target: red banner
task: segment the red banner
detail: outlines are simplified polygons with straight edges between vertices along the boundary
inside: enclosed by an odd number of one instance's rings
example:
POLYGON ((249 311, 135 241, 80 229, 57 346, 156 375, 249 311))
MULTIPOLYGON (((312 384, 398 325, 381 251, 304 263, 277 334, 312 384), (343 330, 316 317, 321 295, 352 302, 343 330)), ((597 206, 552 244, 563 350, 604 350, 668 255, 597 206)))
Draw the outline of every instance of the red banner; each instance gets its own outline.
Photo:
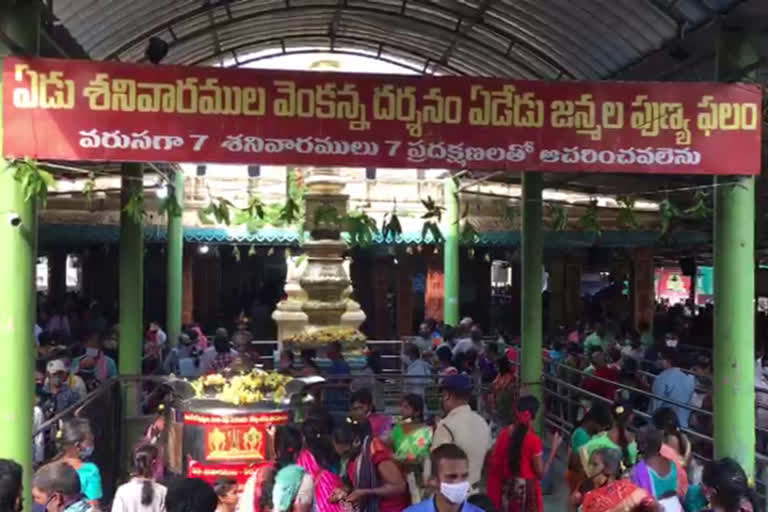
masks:
POLYGON ((3 63, 4 156, 65 160, 251 163, 269 164, 400 167, 703 174, 756 174, 760 172, 761 114, 760 85, 700 83, 540 82, 463 77, 426 77, 138 65, 113 62, 8 58, 3 63))

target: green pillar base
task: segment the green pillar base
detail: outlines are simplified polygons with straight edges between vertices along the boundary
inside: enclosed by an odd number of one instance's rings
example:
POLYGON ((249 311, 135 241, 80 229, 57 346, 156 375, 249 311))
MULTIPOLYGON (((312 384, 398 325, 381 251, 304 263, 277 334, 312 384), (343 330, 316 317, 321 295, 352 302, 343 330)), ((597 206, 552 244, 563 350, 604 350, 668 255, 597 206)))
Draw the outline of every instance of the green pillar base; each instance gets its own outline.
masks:
POLYGON ((521 297, 522 311, 522 333, 521 382, 540 402, 540 412, 535 421, 535 430, 541 434, 543 430, 544 406, 542 348, 543 344, 542 307, 542 273, 543 251, 542 216, 542 174, 527 172, 522 176, 522 267, 521 271, 522 279, 521 297))

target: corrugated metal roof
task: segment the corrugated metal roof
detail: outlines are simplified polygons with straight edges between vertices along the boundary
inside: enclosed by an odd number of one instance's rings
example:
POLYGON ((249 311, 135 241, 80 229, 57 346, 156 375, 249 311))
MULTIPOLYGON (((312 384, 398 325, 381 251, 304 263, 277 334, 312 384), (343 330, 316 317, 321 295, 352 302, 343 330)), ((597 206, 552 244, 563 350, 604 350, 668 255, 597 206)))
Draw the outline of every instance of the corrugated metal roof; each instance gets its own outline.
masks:
POLYGON ((130 0, 57 0, 53 3, 55 16, 93 59, 115 59, 134 62, 142 60, 148 37, 159 36, 170 43, 171 49, 164 63, 187 64, 214 64, 235 56, 243 62, 254 50, 284 52, 292 48, 361 52, 395 60, 408 59, 414 69, 451 74, 487 75, 535 79, 597 79, 609 76, 675 39, 682 29, 701 25, 740 0, 130 0))

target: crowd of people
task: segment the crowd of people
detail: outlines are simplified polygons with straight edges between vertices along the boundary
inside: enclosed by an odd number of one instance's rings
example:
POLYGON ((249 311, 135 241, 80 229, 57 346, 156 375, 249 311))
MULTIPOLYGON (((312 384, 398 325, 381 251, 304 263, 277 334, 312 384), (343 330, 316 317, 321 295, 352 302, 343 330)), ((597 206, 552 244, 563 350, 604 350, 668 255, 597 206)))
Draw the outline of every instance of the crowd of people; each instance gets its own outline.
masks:
MULTIPOLYGON (((504 337, 484 338, 481 328, 466 317, 455 329, 426 320, 403 348, 404 393, 396 416, 383 412, 381 354, 369 352, 364 370, 353 375, 338 343, 330 344, 325 355, 330 363, 320 369, 315 351, 281 352, 276 370, 296 376, 322 375, 349 378, 348 407, 343 421, 321 409, 315 410, 300 424, 280 426, 270 433, 275 461, 259 468, 241 490, 236 480, 220 479, 212 485, 185 479, 165 479, 162 449, 150 434, 135 448, 133 476, 119 488, 110 505, 114 512, 212 510, 223 512, 281 510, 336 512, 455 511, 543 511, 543 482, 559 455, 568 462, 564 485, 569 486, 569 508, 593 512, 628 510, 720 510, 729 512, 754 509, 755 501, 744 471, 729 458, 698 469, 691 456, 694 446, 682 432, 684 426, 711 433, 708 417, 693 416, 685 404, 711 408, 710 364, 705 360, 686 360, 674 329, 660 337, 643 324, 638 333, 605 321, 566 329, 554 336, 543 354, 547 374, 576 385, 603 399, 588 400, 573 394, 573 400, 541 403, 517 381, 518 346, 504 337), (535 431, 536 419, 543 408, 561 407, 565 418, 577 426, 574 431, 541 437, 535 431), (425 389, 438 380, 441 415, 429 417, 425 389), (644 423, 634 416, 635 409, 652 413, 652 422, 644 423), (626 386, 660 397, 627 391, 626 386)), ((66 409, 116 374, 116 338, 97 318, 82 322, 75 331, 66 315, 53 313, 38 331, 38 403, 34 415, 38 423, 66 409)), ((102 509, 104 496, 98 467, 90 460, 95 440, 87 420, 71 419, 53 436, 39 435, 35 440, 35 461, 38 465, 33 491, 37 505, 53 512, 102 509)), ((173 374, 190 378, 227 369, 246 369, 256 364, 248 345, 252 339, 246 323, 239 323, 232 334, 222 328, 209 340, 197 325, 186 326, 173 348, 159 324, 150 322, 146 332, 143 363, 145 374, 173 374)), ((15 464, 4 460, 0 470, 0 491, 14 492, 15 464)), ((756 362, 756 371, 764 382, 762 360, 756 362)), ((16 504, 15 497, 0 496, 4 503, 16 504)), ((571 391, 558 389, 556 394, 570 398, 571 391)))

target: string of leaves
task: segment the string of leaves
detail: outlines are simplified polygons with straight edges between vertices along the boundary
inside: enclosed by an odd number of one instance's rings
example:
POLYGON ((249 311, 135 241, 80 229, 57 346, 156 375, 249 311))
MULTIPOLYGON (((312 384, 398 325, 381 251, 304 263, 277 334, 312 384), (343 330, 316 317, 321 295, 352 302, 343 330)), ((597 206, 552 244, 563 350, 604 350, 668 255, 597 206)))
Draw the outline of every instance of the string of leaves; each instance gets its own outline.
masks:
POLYGON ((42 168, 35 159, 24 158, 11 161, 5 167, 5 172, 11 172, 14 179, 20 183, 25 201, 34 201, 42 207, 46 207, 49 190, 55 188, 55 177, 50 173, 42 168))
POLYGON ((351 247, 366 247, 371 245, 374 236, 379 233, 379 229, 374 219, 362 210, 355 210, 347 214, 345 222, 349 236, 349 242, 351 247))
POLYGON ((91 209, 93 204, 93 200, 95 193, 95 175, 92 171, 88 176, 88 178, 84 184, 83 189, 83 193, 86 203, 88 209, 91 209))
POLYGON ((142 224, 146 215, 144 201, 144 193, 143 188, 138 188, 133 190, 130 196, 124 206, 123 211, 131 221, 137 224, 142 224))
POLYGON ((602 230, 599 219, 599 209, 597 200, 591 200, 587 206, 584 214, 581 218, 579 222, 580 227, 586 232, 590 232, 598 236, 602 235, 602 230))

